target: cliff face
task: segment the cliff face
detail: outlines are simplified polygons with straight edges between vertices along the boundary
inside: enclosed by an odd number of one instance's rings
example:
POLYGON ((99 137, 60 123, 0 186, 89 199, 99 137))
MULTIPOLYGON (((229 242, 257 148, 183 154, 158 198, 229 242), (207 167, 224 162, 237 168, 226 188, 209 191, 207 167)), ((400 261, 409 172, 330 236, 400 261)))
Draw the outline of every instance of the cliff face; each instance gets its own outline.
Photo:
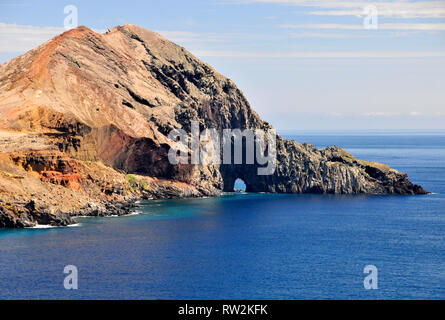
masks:
POLYGON ((128 212, 128 202, 140 198, 157 198, 183 196, 217 195, 222 191, 232 191, 236 177, 245 180, 248 191, 304 193, 390 193, 409 194, 426 193, 421 187, 412 184, 405 175, 384 165, 357 160, 341 149, 334 147, 321 150, 277 137, 277 166, 273 175, 257 176, 257 165, 172 165, 168 160, 168 152, 173 143, 167 136, 172 129, 179 128, 190 131, 191 120, 199 121, 200 129, 215 128, 220 131, 229 128, 270 130, 271 126, 255 113, 242 93, 231 80, 221 75, 185 50, 157 34, 133 25, 112 28, 105 34, 98 34, 85 27, 70 30, 35 49, 0 66, 0 226, 31 226, 37 223, 68 224, 72 222, 72 216, 79 214, 106 214, 116 210, 120 215, 128 212))

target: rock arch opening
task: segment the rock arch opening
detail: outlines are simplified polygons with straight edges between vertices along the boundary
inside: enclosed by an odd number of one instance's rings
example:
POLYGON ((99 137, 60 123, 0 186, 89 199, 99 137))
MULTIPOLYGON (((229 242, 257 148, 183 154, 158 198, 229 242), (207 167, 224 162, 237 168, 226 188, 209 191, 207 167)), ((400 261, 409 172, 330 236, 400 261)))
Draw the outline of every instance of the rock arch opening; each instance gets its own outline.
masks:
POLYGON ((233 186, 234 191, 241 192, 245 192, 247 187, 245 181, 239 178, 237 178, 234 183, 234 188, 233 186))
POLYGON ((237 189, 241 189, 237 186, 242 180, 241 184, 245 187, 243 191, 248 192, 253 192, 264 191, 262 190, 257 190, 256 186, 258 185, 259 176, 256 175, 256 170, 255 166, 243 165, 221 165, 220 170, 223 182, 223 192, 233 192, 237 189))

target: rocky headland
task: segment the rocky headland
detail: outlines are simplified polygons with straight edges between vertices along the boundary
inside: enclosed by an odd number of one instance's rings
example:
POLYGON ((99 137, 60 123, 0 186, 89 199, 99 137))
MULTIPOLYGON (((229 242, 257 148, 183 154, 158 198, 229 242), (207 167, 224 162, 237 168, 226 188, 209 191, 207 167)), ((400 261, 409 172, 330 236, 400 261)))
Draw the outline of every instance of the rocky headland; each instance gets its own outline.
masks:
POLYGON ((408 181, 408 176, 382 164, 359 160, 340 148, 334 146, 322 150, 277 136, 277 160, 274 174, 261 176, 257 174, 258 165, 191 165, 172 165, 168 159, 168 152, 173 143, 167 136, 175 127, 189 130, 191 121, 199 121, 200 129, 215 128, 220 131, 229 128, 271 130, 272 126, 260 118, 234 83, 194 56, 190 52, 155 33, 133 25, 114 27, 104 34, 98 34, 85 27, 70 30, 19 57, 0 65, 0 227, 31 227, 38 224, 63 225, 74 223, 76 216, 122 215, 129 213, 136 200, 187 197, 216 196, 225 191, 232 191, 237 178, 243 179, 249 192, 295 193, 378 194, 426 194, 425 189, 408 181))

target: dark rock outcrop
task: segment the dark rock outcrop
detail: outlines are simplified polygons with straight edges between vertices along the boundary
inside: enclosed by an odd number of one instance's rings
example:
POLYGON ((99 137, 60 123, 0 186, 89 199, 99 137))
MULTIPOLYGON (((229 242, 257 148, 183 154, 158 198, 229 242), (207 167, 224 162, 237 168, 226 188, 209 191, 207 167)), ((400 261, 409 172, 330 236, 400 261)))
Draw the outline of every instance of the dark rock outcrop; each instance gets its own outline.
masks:
POLYGON ((174 143, 167 136, 171 130, 180 128, 190 132, 191 121, 199 121, 200 130, 213 127, 220 132, 227 128, 272 130, 271 126, 260 118, 234 83, 184 49, 155 33, 133 25, 126 25, 111 29, 105 34, 98 34, 83 26, 66 32, 39 47, 0 66, 0 209, 0 226, 9 227, 33 226, 37 223, 64 225, 72 222, 72 216, 83 214, 93 215, 122 214, 129 212, 127 204, 141 198, 145 199, 217 195, 222 191, 232 191, 234 182, 238 178, 244 179, 248 192, 310 193, 373 193, 424 194, 424 190, 408 180, 407 175, 381 164, 358 160, 340 148, 332 147, 319 151, 312 146, 277 137, 277 167, 272 175, 261 176, 257 174, 258 165, 172 165, 168 160, 168 151, 174 143))

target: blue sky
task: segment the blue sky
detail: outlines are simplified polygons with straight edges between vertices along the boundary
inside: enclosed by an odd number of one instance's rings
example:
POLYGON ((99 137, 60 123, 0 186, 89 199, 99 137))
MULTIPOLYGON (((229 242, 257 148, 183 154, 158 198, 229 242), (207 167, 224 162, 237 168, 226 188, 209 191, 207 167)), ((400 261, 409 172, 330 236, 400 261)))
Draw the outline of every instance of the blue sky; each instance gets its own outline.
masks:
POLYGON ((64 30, 63 25, 66 16, 63 11, 65 5, 75 5, 78 10, 78 23, 100 31, 122 24, 136 24, 159 33, 183 46, 233 80, 244 92, 255 110, 279 130, 299 129, 304 130, 337 129, 345 130, 366 129, 445 129, 445 0, 423 1, 256 0, 158 1, 0 1, 0 63, 25 52, 64 30), (373 4, 378 11, 378 28, 369 30, 363 27, 363 9, 373 4))

